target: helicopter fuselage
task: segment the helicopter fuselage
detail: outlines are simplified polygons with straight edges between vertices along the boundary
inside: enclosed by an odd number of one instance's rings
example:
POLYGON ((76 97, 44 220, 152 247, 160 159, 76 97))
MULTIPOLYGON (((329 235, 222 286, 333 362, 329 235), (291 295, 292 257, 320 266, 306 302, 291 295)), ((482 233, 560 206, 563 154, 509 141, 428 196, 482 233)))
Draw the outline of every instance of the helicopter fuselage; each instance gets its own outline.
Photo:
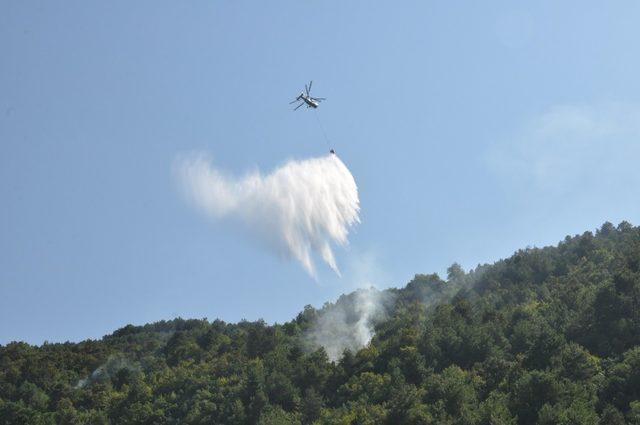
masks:
POLYGON ((301 94, 298 99, 302 100, 306 103, 308 107, 317 108, 318 106, 318 102, 315 101, 309 97, 303 94, 301 94))

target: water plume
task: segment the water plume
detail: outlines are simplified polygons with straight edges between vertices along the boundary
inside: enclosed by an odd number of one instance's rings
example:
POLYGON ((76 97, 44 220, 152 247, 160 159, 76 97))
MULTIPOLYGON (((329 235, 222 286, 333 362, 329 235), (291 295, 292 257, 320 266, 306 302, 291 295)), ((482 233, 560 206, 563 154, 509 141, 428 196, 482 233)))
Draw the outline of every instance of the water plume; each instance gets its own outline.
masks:
POLYGON ((343 162, 335 154, 302 160, 291 160, 265 175, 257 171, 238 177, 229 176, 213 165, 210 157, 200 154, 179 158, 175 165, 175 171, 187 197, 196 207, 215 219, 236 219, 260 239, 280 254, 298 260, 311 276, 316 276, 313 254, 318 254, 331 269, 340 274, 333 251, 332 245, 347 245, 349 229, 359 221, 359 201, 357 188, 354 178, 343 162))

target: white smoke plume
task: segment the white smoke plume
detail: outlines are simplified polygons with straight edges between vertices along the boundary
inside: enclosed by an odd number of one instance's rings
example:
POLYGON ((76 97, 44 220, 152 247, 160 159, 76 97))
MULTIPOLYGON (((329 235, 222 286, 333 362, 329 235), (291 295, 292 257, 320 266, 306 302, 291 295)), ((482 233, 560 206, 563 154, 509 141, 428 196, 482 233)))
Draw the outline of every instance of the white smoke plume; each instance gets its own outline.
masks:
POLYGON ((194 205, 212 217, 218 219, 227 218, 238 219, 252 232, 272 246, 281 254, 297 259, 311 276, 316 276, 312 254, 317 253, 339 276, 339 272, 331 244, 346 245, 349 229, 359 221, 359 201, 356 183, 349 170, 335 154, 303 160, 291 160, 265 176, 257 171, 239 178, 228 176, 213 166, 211 159, 204 155, 194 155, 176 160, 175 170, 187 196, 194 205))
POLYGON ((350 295, 344 295, 334 304, 329 304, 320 310, 306 336, 313 347, 323 347, 331 361, 338 361, 346 350, 354 353, 369 344, 374 334, 375 324, 385 319, 388 309, 394 298, 389 292, 382 292, 372 287, 368 289, 359 289, 350 295))
POLYGON ((94 370, 90 375, 85 378, 81 379, 76 383, 75 388, 83 388, 95 382, 103 382, 110 379, 123 369, 133 372, 137 372, 141 370, 140 364, 131 361, 122 355, 118 354, 109 357, 106 362, 94 370))

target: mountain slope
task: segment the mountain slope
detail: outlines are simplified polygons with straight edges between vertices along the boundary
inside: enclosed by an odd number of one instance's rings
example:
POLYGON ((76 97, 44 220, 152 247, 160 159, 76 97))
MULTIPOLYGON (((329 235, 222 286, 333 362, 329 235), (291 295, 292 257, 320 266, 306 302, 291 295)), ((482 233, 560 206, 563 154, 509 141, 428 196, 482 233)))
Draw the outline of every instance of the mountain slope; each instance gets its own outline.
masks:
MULTIPOLYGON (((32 346, 20 342, 0 347, 0 423, 13 424, 65 423, 234 424, 345 423, 436 424, 593 424, 640 423, 640 229, 624 222, 616 227, 607 222, 596 232, 566 238, 558 246, 520 250, 511 257, 466 273, 455 264, 449 268, 446 281, 435 275, 417 275, 406 287, 377 293, 375 314, 363 315, 361 293, 348 294, 319 310, 308 306, 291 322, 270 326, 261 321, 232 324, 217 321, 175 319, 142 326, 127 326, 98 341, 32 346), (355 352, 347 351, 334 362, 329 361, 327 341, 348 337, 352 332, 374 330, 376 334, 366 347, 355 352), (313 337, 328 316, 341 319, 323 339, 313 337)), ((344 347, 356 347, 348 340, 344 347)))

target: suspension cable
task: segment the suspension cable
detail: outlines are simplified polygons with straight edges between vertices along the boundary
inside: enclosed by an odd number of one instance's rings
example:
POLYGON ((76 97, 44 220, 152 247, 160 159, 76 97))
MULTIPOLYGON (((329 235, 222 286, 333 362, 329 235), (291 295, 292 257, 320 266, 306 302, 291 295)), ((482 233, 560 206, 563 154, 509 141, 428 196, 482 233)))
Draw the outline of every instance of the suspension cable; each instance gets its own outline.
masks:
POLYGON ((314 110, 313 115, 315 115, 317 121, 323 135, 327 147, 331 148, 331 144, 328 137, 323 125, 321 121, 320 120, 319 115, 316 110, 314 110))

